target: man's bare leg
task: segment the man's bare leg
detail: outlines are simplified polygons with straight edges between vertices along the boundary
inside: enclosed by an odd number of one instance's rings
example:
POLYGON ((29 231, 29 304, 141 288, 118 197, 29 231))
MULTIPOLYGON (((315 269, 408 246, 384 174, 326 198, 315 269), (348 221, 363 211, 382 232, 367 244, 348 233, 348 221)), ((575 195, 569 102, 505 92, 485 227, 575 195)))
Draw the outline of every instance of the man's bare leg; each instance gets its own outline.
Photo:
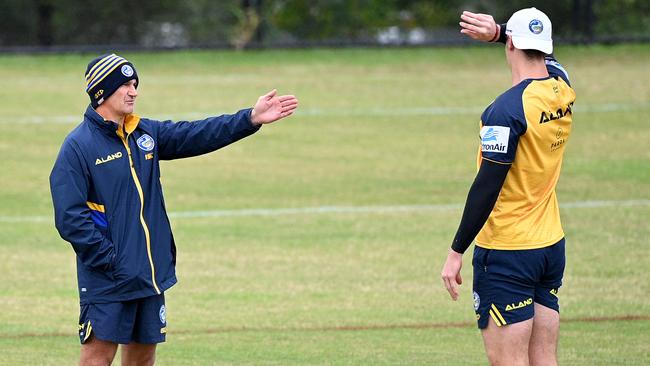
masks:
POLYGON ((520 322, 499 327, 494 323, 493 319, 489 319, 488 326, 482 332, 484 344, 489 361, 492 366, 508 365, 509 366, 529 366, 529 344, 531 337, 533 325, 533 319, 520 322))
POLYGON ((529 345, 529 357, 531 366, 557 366, 557 347, 559 335, 559 330, 560 318, 558 312, 542 305, 535 303, 535 314, 532 333, 529 345))
POLYGON ((122 366, 153 366, 155 361, 156 344, 147 344, 135 343, 133 342, 126 345, 122 345, 121 358, 122 366))
POLYGON ((81 345, 80 359, 79 366, 110 366, 115 356, 117 350, 118 344, 116 343, 100 340, 92 335, 85 343, 81 345))

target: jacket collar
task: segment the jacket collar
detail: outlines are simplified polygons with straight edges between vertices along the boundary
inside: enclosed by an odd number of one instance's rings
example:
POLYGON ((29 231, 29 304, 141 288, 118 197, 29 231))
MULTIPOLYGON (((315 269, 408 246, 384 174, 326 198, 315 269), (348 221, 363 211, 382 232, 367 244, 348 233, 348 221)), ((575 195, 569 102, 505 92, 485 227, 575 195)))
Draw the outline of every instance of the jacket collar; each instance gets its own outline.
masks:
MULTIPOLYGON (((116 122, 106 120, 89 104, 84 114, 85 120, 106 134, 113 136, 117 133, 118 136, 123 136, 122 132, 116 122)), ((137 128, 140 120, 139 116, 132 114, 125 116, 125 131, 129 134, 137 128)))

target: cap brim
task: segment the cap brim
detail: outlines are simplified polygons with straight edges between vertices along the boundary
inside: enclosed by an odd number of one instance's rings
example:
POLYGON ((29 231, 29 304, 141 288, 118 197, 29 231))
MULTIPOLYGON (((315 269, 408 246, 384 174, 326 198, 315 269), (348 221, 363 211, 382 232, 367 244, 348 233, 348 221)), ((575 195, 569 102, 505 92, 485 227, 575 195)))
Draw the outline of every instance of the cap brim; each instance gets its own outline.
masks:
POLYGON ((512 36, 512 40, 513 44, 517 49, 523 49, 521 50, 530 49, 538 50, 547 54, 551 54, 553 51, 553 45, 552 40, 547 41, 545 40, 533 39, 525 37, 516 36, 512 36))

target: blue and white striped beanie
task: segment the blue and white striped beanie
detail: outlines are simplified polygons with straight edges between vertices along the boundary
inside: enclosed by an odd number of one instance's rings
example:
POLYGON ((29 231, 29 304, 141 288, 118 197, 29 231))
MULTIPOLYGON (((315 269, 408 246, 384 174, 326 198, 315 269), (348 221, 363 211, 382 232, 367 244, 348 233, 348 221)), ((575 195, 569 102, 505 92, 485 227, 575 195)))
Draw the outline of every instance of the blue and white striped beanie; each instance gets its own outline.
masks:
POLYGON ((91 101, 91 105, 95 108, 101 104, 122 85, 130 80, 136 79, 136 89, 139 83, 138 76, 133 64, 125 59, 114 54, 106 54, 92 60, 88 65, 85 73, 86 83, 86 91, 89 96, 91 101))

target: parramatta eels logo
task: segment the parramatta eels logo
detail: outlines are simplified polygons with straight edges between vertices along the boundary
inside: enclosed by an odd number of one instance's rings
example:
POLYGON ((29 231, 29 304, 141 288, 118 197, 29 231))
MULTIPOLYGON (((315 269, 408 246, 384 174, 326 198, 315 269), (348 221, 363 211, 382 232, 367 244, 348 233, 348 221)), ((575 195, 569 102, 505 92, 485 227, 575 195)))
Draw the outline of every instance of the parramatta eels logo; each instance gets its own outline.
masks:
POLYGON ((480 297, 477 292, 473 292, 473 296, 474 306, 475 311, 478 311, 480 304, 480 297))
POLYGON ((166 309, 164 304, 162 305, 161 306, 159 312, 159 317, 162 324, 165 324, 166 322, 166 309))
POLYGON ((134 72, 133 68, 129 65, 123 65, 121 68, 121 73, 126 77, 130 77, 132 76, 134 72))
POLYGON ((137 139, 137 144, 140 149, 147 152, 151 151, 154 149, 155 143, 152 137, 147 134, 143 134, 140 138, 137 139))
POLYGON ((533 19, 529 24, 529 28, 532 33, 536 34, 540 34, 543 30, 543 23, 539 20, 537 19, 533 19))

